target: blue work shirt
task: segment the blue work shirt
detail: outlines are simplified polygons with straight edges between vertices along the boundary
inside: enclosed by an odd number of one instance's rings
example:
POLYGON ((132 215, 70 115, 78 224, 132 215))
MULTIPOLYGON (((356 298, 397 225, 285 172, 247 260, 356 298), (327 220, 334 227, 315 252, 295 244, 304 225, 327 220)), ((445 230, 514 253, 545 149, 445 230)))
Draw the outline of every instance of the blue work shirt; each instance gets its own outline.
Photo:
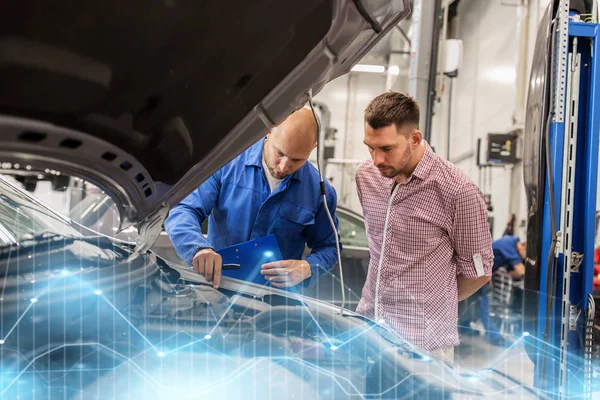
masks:
MULTIPOLYGON (((212 248, 216 250, 271 234, 275 235, 283 259, 301 260, 306 244, 312 250, 306 259, 312 269, 312 276, 302 284, 309 286, 317 282, 321 275, 333 268, 337 261, 334 233, 329 221, 320 191, 319 173, 308 161, 296 172, 286 177, 272 193, 264 173, 262 164, 263 138, 217 172, 180 203, 172 208, 165 224, 166 230, 179 256, 191 265, 199 246, 212 248), (208 240, 201 234, 201 224, 208 217, 208 240)), ((335 214, 337 199, 336 191, 325 181, 327 203, 337 229, 338 220, 335 214)), ((266 283, 265 278, 259 274, 260 283, 266 283)))
POLYGON ((523 262, 517 250, 517 244, 519 241, 519 237, 508 235, 503 236, 503 237, 492 242, 492 247, 494 255, 494 261, 493 270, 494 272, 501 267, 505 267, 508 272, 514 270, 514 266, 523 262))

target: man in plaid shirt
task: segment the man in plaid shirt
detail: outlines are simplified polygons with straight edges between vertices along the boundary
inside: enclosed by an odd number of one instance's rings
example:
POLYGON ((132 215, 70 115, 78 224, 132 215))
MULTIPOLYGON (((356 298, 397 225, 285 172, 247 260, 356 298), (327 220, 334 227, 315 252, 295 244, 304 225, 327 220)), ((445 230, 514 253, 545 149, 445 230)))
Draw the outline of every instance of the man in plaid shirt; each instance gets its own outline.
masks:
POLYGON ((368 273, 357 312, 393 327, 407 341, 449 362, 453 361, 454 346, 459 344, 457 325, 458 302, 469 297, 490 280, 493 263, 491 236, 487 221, 487 209, 480 191, 472 181, 454 165, 435 154, 423 138, 418 126, 420 115, 418 105, 414 99, 396 92, 387 92, 375 98, 365 110, 365 132, 364 141, 372 157, 359 166, 356 173, 357 189, 365 220, 371 257, 368 273))

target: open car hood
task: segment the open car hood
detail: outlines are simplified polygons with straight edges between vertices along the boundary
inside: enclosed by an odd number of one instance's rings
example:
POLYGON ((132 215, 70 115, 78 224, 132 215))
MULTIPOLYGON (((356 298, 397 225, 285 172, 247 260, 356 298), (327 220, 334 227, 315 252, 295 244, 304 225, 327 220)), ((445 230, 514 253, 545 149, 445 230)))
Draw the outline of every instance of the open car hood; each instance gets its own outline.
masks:
POLYGON ((6 165, 43 170, 49 168, 82 178, 104 189, 119 207, 122 228, 133 225, 146 237, 146 247, 155 240, 169 208, 179 202, 222 166, 258 140, 321 89, 325 83, 349 71, 377 41, 410 12, 409 0, 308 0, 300 2, 264 1, 259 2, 166 0, 159 2, 109 0, 62 4, 25 0, 20 2, 0 5, 0 87, 0 161, 6 165))

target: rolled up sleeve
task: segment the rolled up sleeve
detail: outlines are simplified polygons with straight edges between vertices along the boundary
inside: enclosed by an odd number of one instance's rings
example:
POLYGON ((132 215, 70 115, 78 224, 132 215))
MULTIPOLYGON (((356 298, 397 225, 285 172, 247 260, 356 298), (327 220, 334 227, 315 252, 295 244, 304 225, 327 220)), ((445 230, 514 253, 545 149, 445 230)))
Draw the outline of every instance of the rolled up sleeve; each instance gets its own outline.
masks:
POLYGON ((488 222, 487 208, 480 191, 475 184, 469 181, 459 190, 454 209, 452 240, 455 252, 454 256, 457 267, 457 274, 469 279, 476 279, 482 276, 491 276, 494 258, 492 247, 492 240, 488 222), (483 275, 478 273, 477 262, 483 271, 483 275))

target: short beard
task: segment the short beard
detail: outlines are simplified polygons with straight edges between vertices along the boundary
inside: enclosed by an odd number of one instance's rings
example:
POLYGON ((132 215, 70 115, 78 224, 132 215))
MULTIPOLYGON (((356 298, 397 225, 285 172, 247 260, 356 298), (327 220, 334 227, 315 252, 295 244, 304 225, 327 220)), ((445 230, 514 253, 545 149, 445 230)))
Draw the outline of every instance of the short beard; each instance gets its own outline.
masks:
POLYGON ((390 165, 375 165, 379 168, 381 167, 390 169, 389 171, 384 173, 380 171, 381 175, 388 178, 394 178, 400 174, 405 169, 409 162, 412 157, 412 149, 409 147, 404 154, 402 158, 400 166, 397 168, 390 165))
POLYGON ((391 169, 387 172, 384 172, 386 173, 380 171, 381 175, 388 178, 395 178, 400 172, 395 169, 390 167, 391 166, 380 166, 382 167, 389 168, 391 169))

